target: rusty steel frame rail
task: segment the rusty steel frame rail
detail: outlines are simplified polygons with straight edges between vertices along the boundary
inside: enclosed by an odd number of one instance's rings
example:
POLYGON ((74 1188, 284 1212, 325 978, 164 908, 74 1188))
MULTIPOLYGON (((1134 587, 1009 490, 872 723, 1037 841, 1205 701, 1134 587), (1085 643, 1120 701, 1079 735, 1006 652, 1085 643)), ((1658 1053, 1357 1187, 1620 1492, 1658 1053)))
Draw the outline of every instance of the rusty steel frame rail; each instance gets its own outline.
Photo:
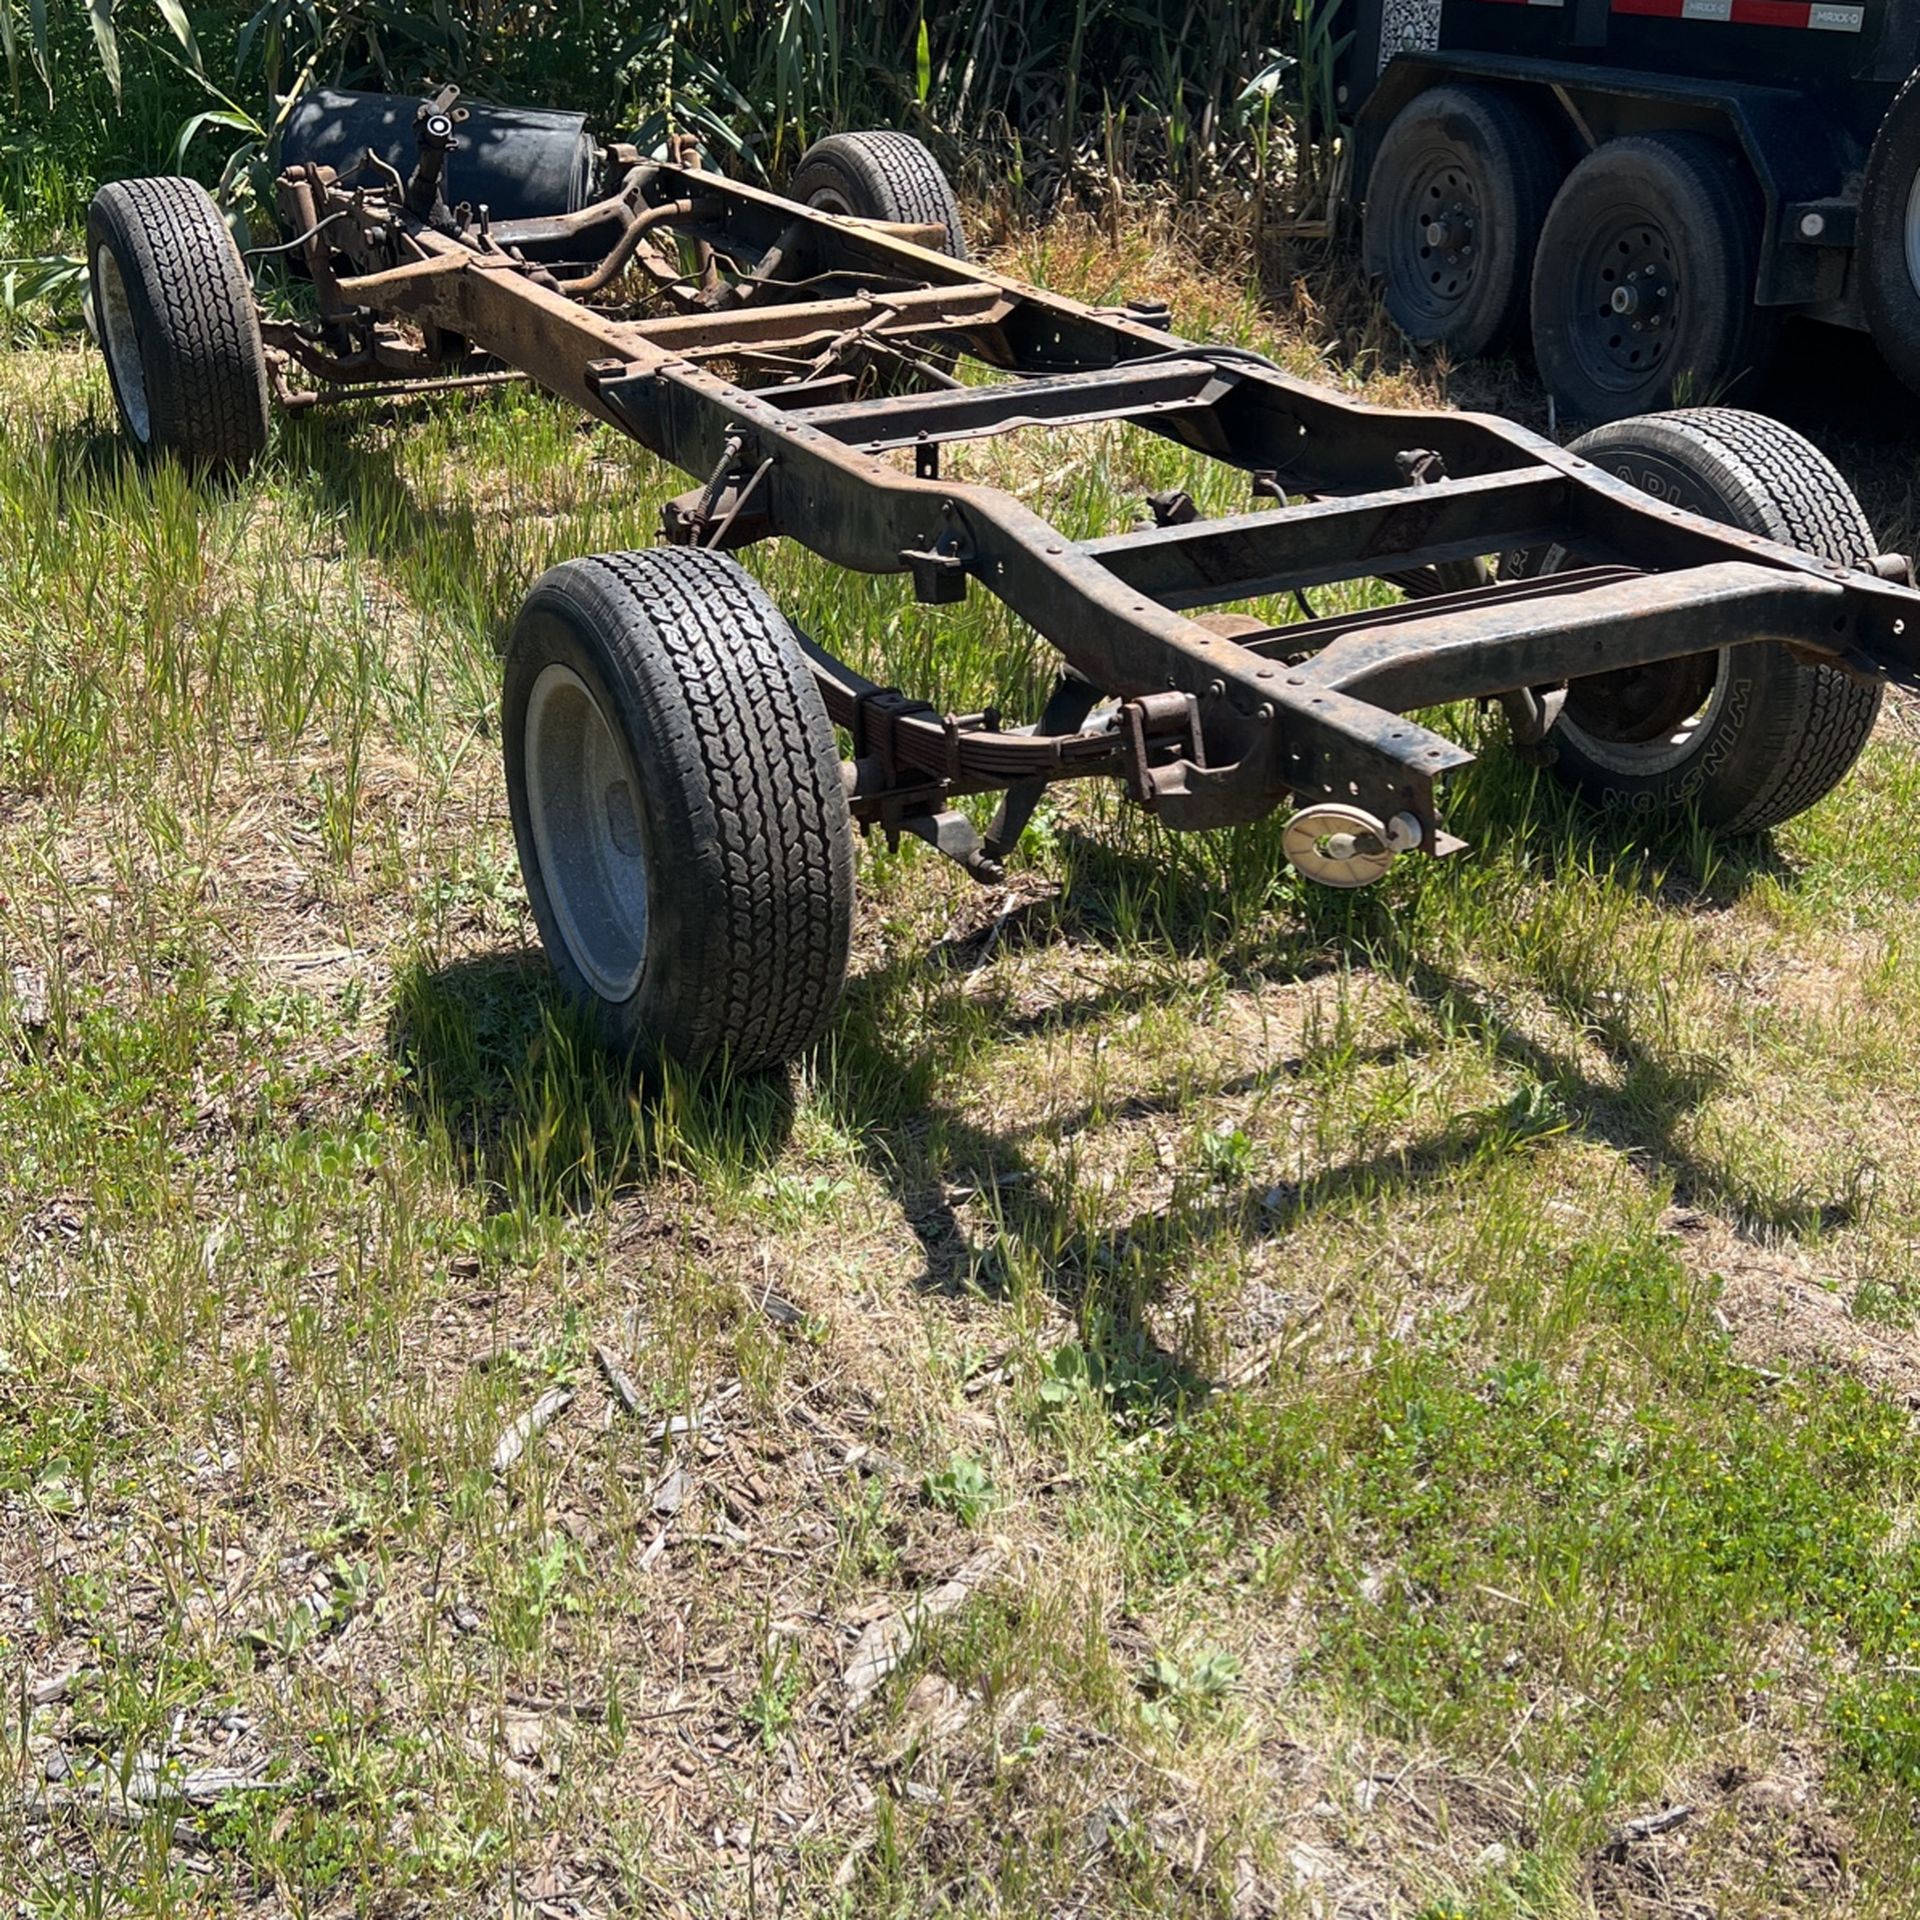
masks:
POLYGON ((1767 639, 1865 676, 1920 683, 1920 595, 1882 574, 1844 568, 1671 507, 1523 428, 1494 417, 1381 408, 1296 378, 1256 355, 1177 339, 1147 311, 1086 306, 929 249, 905 230, 828 214, 699 169, 610 149, 617 191, 577 215, 491 227, 408 184, 348 187, 320 168, 282 176, 281 209, 301 234, 322 310, 319 334, 270 329, 282 362, 344 389, 365 381, 384 391, 471 382, 478 356, 528 377, 705 483, 666 514, 668 539, 727 547, 782 534, 845 568, 911 575, 919 599, 940 604, 986 588, 1059 651, 1063 694, 1036 729, 1004 729, 996 714, 944 715, 809 648, 828 709, 856 740, 847 782, 857 817, 920 833, 980 872, 992 872, 1010 814, 982 846, 948 804, 954 795, 1007 788, 1018 820, 1046 781, 1107 774, 1176 829, 1252 821, 1285 801, 1350 803, 1383 820, 1410 815, 1425 851, 1446 851, 1434 783, 1473 756, 1406 713, 1461 698, 1520 695, 1585 675, 1767 639), (1203 521, 1183 502, 1150 528, 1076 542, 1004 491, 940 477, 941 447, 1009 431, 1128 421, 1246 472, 1274 506, 1203 521), (1191 611, 1372 576, 1416 581, 1433 599, 1235 635, 1191 611), (863 366, 928 367, 926 353, 965 354, 1010 378, 961 386, 935 361, 918 391, 848 399, 863 366), (1440 590, 1485 555, 1550 545, 1574 571, 1563 578, 1440 590), (623 279, 638 282, 654 313, 587 303, 623 279), (687 275, 659 238, 695 252, 702 268, 687 275), (444 379, 421 375, 422 356, 446 360, 444 379))

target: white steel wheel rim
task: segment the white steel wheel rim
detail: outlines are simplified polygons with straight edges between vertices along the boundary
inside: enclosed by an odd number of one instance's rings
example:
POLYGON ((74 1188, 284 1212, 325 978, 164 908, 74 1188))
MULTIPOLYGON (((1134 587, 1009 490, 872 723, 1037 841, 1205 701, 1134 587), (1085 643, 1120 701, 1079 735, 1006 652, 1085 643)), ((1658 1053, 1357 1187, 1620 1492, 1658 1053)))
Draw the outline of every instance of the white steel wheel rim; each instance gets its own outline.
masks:
POLYGON ((1563 713, 1557 727, 1562 736, 1569 736, 1591 760, 1622 776, 1654 776, 1675 770, 1699 749, 1702 739, 1719 718, 1726 705, 1732 675, 1728 649, 1718 649, 1714 683, 1704 703, 1672 730, 1647 741, 1623 741, 1608 739, 1584 729, 1573 716, 1563 713))
POLYGON ((630 754, 593 693, 572 669, 556 662, 543 669, 534 683, 523 724, 526 802, 540 879, 570 958, 597 996, 615 1006, 631 999, 645 970, 649 926, 648 865, 639 811, 639 785, 630 754))
POLYGON ((1920 169, 1917 170, 1909 192, 1904 221, 1904 251, 1909 280, 1916 292, 1920 294, 1920 169))
POLYGON ((129 431, 144 445, 151 437, 151 413, 132 309, 122 271, 111 249, 103 244, 95 251, 94 282, 97 289, 97 322, 103 350, 111 369, 116 395, 129 431))

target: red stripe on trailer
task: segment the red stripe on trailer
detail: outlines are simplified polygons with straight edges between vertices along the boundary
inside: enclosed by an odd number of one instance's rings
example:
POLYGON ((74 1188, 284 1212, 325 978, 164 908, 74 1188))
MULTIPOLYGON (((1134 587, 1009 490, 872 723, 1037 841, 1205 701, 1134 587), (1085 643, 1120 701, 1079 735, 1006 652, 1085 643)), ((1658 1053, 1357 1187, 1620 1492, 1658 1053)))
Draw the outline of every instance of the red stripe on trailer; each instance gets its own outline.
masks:
POLYGON ((1678 19, 1682 17, 1684 0, 1611 0, 1611 11, 1620 14, 1678 19))

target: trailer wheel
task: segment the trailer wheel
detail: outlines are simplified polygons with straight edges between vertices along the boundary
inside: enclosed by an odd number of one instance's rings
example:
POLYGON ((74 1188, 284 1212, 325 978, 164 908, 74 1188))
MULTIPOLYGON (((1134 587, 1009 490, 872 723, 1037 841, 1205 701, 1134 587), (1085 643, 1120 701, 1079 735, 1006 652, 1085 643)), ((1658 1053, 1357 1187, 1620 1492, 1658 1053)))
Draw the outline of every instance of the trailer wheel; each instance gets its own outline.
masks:
POLYGON ((1489 87, 1451 85, 1433 88, 1412 100, 1389 125, 1369 179, 1363 239, 1365 268, 1381 280, 1383 301, 1398 329, 1419 347, 1442 347, 1462 361, 1506 344, 1522 322, 1537 239, 1564 169, 1547 126, 1526 101, 1489 87))
POLYGON ((111 183, 98 189, 88 215, 88 251, 93 317, 118 410, 128 434, 144 450, 215 470, 245 471, 268 443, 268 405, 264 347, 248 274, 228 227, 204 187, 182 178, 153 178, 111 183))
POLYGON ((779 1065, 821 1035, 842 990, 851 934, 854 850, 833 727, 792 630, 753 580, 731 559, 701 550, 669 549, 595 556, 558 565, 532 586, 507 647, 503 704, 505 770, 514 829, 533 914, 558 978, 613 1045, 648 1062, 726 1063, 745 1072, 779 1065))
POLYGON ((1896 96, 1873 143, 1867 163, 1861 201, 1859 255, 1863 304, 1871 333, 1884 358, 1903 382, 1920 393, 1920 72, 1909 77, 1896 96))
POLYGON ((1757 191, 1741 158, 1708 136, 1688 132, 1622 137, 1601 145, 1571 172, 1549 211, 1534 264, 1531 306, 1535 355, 1542 376, 1568 418, 1597 425, 1680 404, 1717 404, 1761 371, 1771 347, 1772 316, 1754 305, 1762 223, 1757 191))
MULTIPOLYGON (((1813 805, 1843 779, 1871 733, 1881 704, 1881 689, 1825 664, 1806 662, 1774 643, 1751 643, 1574 680, 1552 735, 1556 775, 1601 808, 1648 812, 1692 805, 1704 823, 1728 833, 1750 833, 1779 824, 1813 805)), ((1700 409, 1605 425, 1574 442, 1571 450, 1666 502, 1827 559, 1863 566, 1876 552, 1870 524, 1846 482, 1813 444, 1777 421, 1736 409, 1700 409)), ((1565 562, 1564 550, 1551 547, 1518 557, 1508 574, 1551 573, 1565 562)))
POLYGON ((892 130, 836 134, 813 143, 800 158, 787 193, 791 199, 826 212, 892 222, 944 226, 947 237, 943 251, 959 261, 969 259, 957 201, 947 177, 928 149, 913 137, 892 130))

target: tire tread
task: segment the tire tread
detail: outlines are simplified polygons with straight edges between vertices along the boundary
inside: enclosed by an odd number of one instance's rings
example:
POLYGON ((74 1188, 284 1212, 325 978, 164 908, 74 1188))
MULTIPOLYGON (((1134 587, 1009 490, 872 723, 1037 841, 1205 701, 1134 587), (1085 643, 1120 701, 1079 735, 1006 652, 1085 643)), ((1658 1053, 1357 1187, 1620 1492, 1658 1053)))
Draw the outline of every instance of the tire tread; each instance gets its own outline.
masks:
MULTIPOLYGON (((1744 530, 1825 559, 1863 567, 1877 551, 1871 524, 1844 478, 1826 457, 1794 430, 1766 416, 1735 408, 1712 407, 1679 410, 1597 429, 1572 445, 1583 457, 1602 464, 1609 449, 1634 443, 1660 450, 1660 441, 1679 442, 1707 481, 1738 509, 1726 518, 1744 530)), ((1778 648, 1769 648, 1775 697, 1767 702, 1752 759, 1759 772, 1734 808, 1714 822, 1722 832, 1751 834, 1777 825, 1810 808, 1845 777, 1871 734, 1882 704, 1882 688, 1826 664, 1796 660, 1778 648)))
POLYGON ((811 167, 832 167, 867 189, 877 210, 866 217, 945 227, 948 238, 945 250, 954 259, 969 259, 957 201, 945 173, 921 140, 891 129, 832 134, 810 146, 795 169, 790 192, 804 202, 808 196, 807 177, 811 167))
POLYGON ((584 575, 582 600, 618 610, 601 640, 622 653, 628 674, 651 689, 664 733, 654 747, 669 764, 689 805, 696 868, 689 893, 700 909, 690 930, 690 952, 657 1036, 659 1050, 695 1064, 723 1056, 737 1069, 751 1071, 783 1063, 810 1047, 824 1031, 842 991, 850 946, 853 876, 851 832, 833 732, 814 681, 787 624, 753 579, 731 558, 694 549, 610 552, 562 564, 533 589, 584 575))
POLYGON ((148 382, 156 448, 200 465, 242 470, 265 448, 268 426, 265 357, 248 276, 231 233, 203 187, 182 177, 156 177, 109 183, 96 194, 92 244, 123 245, 122 275, 132 266, 140 280, 166 364, 149 369, 148 382))

